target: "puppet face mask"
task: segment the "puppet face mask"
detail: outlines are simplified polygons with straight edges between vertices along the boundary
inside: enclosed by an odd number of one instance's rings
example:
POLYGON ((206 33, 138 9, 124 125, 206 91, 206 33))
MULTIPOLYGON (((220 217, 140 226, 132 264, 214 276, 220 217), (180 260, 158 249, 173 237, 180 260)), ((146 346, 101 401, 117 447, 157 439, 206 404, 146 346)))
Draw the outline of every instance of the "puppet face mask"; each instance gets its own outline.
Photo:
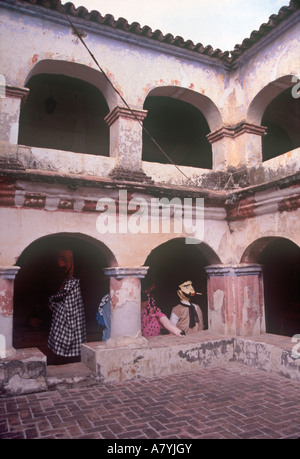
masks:
POLYGON ((58 266, 60 270, 61 273, 66 277, 72 277, 73 273, 73 254, 71 250, 63 250, 58 253, 58 266))
MULTIPOLYGON (((191 281, 187 281, 179 285, 179 289, 181 290, 177 291, 182 294, 187 298, 193 297, 195 295, 195 291, 191 281)), ((181 296, 180 294, 179 296, 181 296)))

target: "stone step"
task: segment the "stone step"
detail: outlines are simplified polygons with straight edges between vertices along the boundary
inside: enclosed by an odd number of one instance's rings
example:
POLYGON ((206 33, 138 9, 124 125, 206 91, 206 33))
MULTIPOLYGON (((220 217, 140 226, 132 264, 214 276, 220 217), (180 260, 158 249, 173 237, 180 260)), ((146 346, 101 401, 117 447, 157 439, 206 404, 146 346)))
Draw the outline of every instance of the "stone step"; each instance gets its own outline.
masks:
POLYGON ((47 366, 46 373, 46 382, 48 390, 61 390, 59 389, 86 387, 94 385, 99 384, 95 373, 90 370, 81 362, 62 365, 53 365, 47 366))

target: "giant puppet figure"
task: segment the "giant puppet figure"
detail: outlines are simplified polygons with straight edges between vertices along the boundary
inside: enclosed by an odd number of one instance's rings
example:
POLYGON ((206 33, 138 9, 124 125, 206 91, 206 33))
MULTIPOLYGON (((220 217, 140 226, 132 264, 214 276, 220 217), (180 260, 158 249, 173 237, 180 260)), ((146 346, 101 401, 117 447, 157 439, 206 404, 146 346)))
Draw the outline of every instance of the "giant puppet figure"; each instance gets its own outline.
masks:
POLYGON ((177 292, 180 302, 172 308, 170 319, 171 323, 176 326, 187 334, 197 332, 203 330, 203 317, 202 312, 200 308, 197 304, 192 303, 192 299, 194 298, 196 294, 199 295, 195 292, 192 281, 188 280, 179 284, 177 292))
POLYGON ((79 279, 74 278, 74 269, 73 252, 70 250, 61 250, 58 254, 58 266, 64 279, 58 292, 49 298, 49 306, 52 312, 52 317, 48 342, 48 346, 55 355, 61 359, 57 363, 66 361, 76 360, 80 356, 81 344, 86 340, 85 319, 84 307, 82 297, 79 279))

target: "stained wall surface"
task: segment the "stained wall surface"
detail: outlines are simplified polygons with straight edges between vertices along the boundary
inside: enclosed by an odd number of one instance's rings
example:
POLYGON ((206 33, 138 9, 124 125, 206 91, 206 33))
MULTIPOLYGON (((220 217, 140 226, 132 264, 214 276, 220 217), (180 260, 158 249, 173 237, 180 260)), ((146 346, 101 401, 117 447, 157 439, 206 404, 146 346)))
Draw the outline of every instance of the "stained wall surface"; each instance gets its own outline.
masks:
MULTIPOLYGON (((172 278, 171 256, 178 252, 184 261, 180 269, 184 271, 188 263, 188 251, 192 247, 199 256, 195 276, 204 287, 203 309, 206 315, 208 329, 226 335, 249 335, 266 333, 263 272, 258 268, 264 249, 275 240, 289 240, 297 249, 300 245, 299 211, 299 137, 295 134, 300 121, 297 76, 300 67, 299 10, 295 2, 291 2, 287 15, 251 46, 232 60, 203 52, 198 52, 116 27, 71 15, 87 46, 97 58, 112 84, 107 81, 64 17, 57 9, 31 3, 6 0, 1 3, 0 27, 6 39, 1 42, 1 70, 5 91, 0 100, 1 132, 0 155, 1 166, 0 189, 1 237, 0 266, 13 267, 43 239, 54 243, 62 236, 82 246, 86 243, 99 254, 101 267, 122 267, 123 276, 133 277, 131 297, 135 299, 131 309, 138 312, 141 270, 154 252, 158 253, 155 263, 167 254, 169 271, 172 278), (210 132, 205 135, 211 146, 213 167, 205 168, 175 164, 164 159, 164 163, 143 160, 143 123, 147 116, 147 99, 170 98, 192 106, 202 113, 210 132), (294 106, 288 128, 280 117, 279 122, 293 141, 293 148, 263 162, 263 137, 269 133, 261 123, 267 108, 284 91, 291 91, 294 106), (40 92, 42 105, 47 94, 56 101, 54 112, 39 107, 42 126, 51 128, 58 148, 42 145, 43 137, 38 131, 39 143, 32 144, 29 136, 21 135, 22 114, 30 102, 30 84, 43 75, 47 77, 40 92), (93 155, 87 149, 88 123, 95 121, 95 111, 90 111, 84 85, 91 85, 98 95, 103 119, 100 138, 93 136, 93 155), (67 81, 81 81, 68 98, 50 82, 61 74, 67 81), (162 209, 156 214, 153 202, 162 198, 178 206, 170 208, 170 228, 164 229, 162 209), (65 110, 74 115, 68 126, 53 120, 61 100, 65 110), (59 137, 65 135, 69 142, 59 144, 59 137), (160 227, 150 226, 159 219, 160 227), (120 209, 126 209, 126 218, 120 209)), ((3 304, 0 309, 4 337, 10 344, 14 308, 3 304)), ((13 303, 11 284, 8 288, 3 269, 3 295, 13 303)), ((115 320, 115 333, 120 336, 127 333, 121 325, 123 312, 115 320)), ((34 110, 31 119, 31 138, 34 143, 34 110)), ((118 271, 111 275, 111 284, 118 283, 118 271)), ((186 148, 183 144, 176 153, 183 156, 186 148)), ((132 335, 136 332, 137 317, 135 313, 132 335)), ((276 102, 278 110, 287 102, 276 102)))

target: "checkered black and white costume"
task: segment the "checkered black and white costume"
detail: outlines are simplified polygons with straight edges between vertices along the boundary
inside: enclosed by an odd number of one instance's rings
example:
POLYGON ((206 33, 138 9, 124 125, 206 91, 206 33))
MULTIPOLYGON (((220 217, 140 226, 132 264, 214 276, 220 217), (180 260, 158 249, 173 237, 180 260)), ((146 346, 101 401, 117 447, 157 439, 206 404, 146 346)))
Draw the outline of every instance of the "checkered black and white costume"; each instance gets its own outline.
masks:
POLYGON ((64 284, 60 290, 49 298, 49 303, 52 309, 52 317, 48 342, 48 346, 55 354, 67 357, 71 357, 80 355, 80 351, 81 343, 86 340, 86 333, 84 308, 80 286, 80 281, 74 278, 66 279, 64 284))

